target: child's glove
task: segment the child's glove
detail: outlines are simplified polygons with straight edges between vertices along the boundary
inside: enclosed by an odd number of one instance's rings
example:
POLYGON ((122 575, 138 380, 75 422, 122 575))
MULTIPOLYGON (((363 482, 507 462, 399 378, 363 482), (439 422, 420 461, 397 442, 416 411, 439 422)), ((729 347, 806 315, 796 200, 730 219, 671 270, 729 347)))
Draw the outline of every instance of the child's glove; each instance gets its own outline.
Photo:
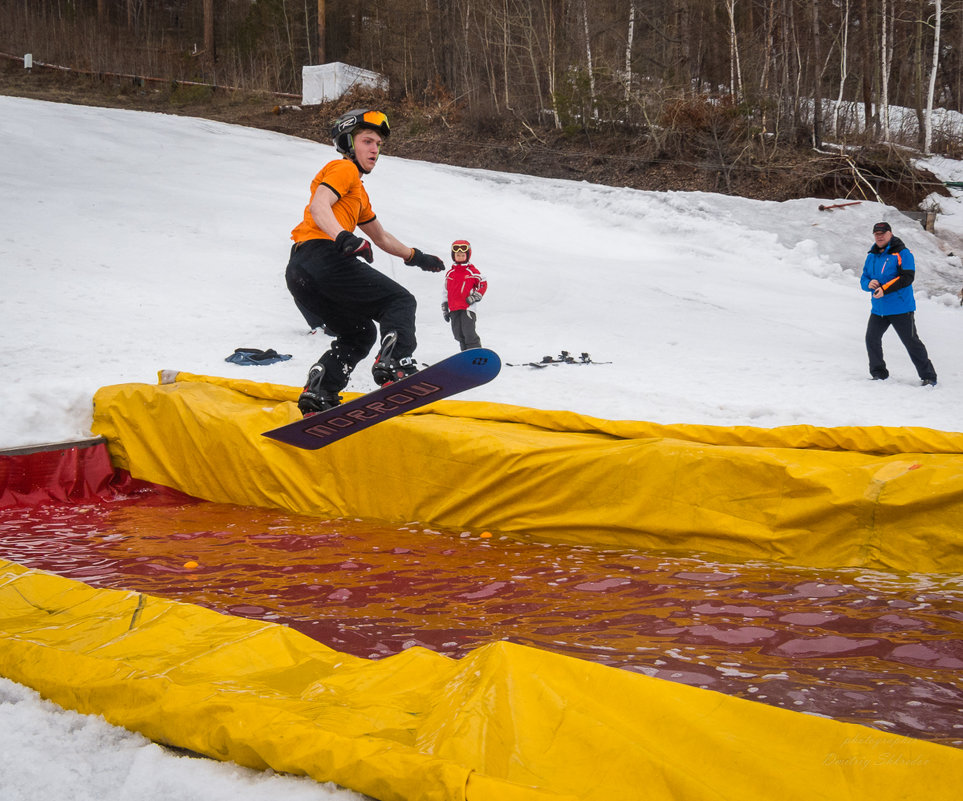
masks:
POLYGON ((468 294, 467 299, 470 304, 474 304, 480 302, 483 296, 476 288, 468 294))
POLYGON ((412 253, 410 257, 403 262, 410 266, 417 266, 424 271, 435 272, 445 271, 444 263, 437 257, 423 252, 416 248, 412 248, 412 253))
POLYGON ((451 318, 447 301, 446 301, 441 304, 443 315, 445 322, 450 322, 451 318))

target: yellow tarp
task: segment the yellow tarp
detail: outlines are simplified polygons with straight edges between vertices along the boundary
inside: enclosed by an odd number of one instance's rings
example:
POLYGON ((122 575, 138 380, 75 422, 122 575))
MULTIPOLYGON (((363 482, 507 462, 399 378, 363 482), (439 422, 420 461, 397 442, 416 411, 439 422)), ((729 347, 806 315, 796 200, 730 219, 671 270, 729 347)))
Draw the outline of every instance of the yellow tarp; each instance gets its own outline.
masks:
POLYGON ((0 674, 33 688, 64 707, 90 713, 159 741, 248 766, 309 775, 389 801, 547 801, 553 799, 676 801, 680 799, 759 801, 956 799, 963 784, 963 751, 803 714, 499 641, 455 661, 417 647, 378 662, 343 655, 285 627, 222 615, 200 607, 123 591, 103 590, 0 560, 0 674))
POLYGON ((703 551, 740 560, 760 558, 807 566, 859 566, 917 572, 961 572, 963 562, 963 435, 918 428, 820 428, 801 426, 764 429, 598 420, 580 415, 477 402, 443 401, 379 425, 317 451, 300 451, 260 436, 262 432, 298 418, 296 388, 178 373, 174 382, 159 385, 129 384, 102 388, 95 396, 93 432, 107 438, 113 461, 136 476, 209 500, 270 507, 319 516, 358 516, 400 523, 415 520, 443 527, 485 529, 549 540, 654 549, 703 551))

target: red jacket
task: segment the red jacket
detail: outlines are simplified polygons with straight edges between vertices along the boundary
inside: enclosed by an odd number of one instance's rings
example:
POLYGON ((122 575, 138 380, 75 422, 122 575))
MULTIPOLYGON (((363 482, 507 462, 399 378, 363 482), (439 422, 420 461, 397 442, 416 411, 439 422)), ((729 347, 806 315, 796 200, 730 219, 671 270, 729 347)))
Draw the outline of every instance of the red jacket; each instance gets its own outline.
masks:
POLYGON ((445 290, 449 311, 466 310, 472 305, 467 299, 469 294, 476 289, 483 296, 487 290, 487 282, 474 265, 467 263, 463 264, 453 264, 446 273, 445 290))

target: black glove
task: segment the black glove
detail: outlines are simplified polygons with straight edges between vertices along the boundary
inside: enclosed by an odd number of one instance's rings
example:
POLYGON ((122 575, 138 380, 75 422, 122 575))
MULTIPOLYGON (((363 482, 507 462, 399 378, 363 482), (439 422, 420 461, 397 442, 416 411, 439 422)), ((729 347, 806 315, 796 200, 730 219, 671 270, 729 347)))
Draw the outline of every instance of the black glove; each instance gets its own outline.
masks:
POLYGON ((467 299, 471 305, 480 302, 483 296, 476 288, 468 294, 467 299))
POLYGON ((339 251, 345 255, 358 257, 364 259, 369 263, 373 263, 373 254, 370 243, 366 240, 346 230, 342 230, 337 236, 335 240, 335 245, 339 251))
POLYGON ((449 322, 452 320, 450 315, 448 302, 446 301, 441 304, 443 315, 445 322, 449 322))
POLYGON ((412 248, 412 255, 403 262, 410 266, 417 266, 424 271, 433 272, 438 272, 446 270, 444 264, 438 257, 424 253, 416 248, 412 248))

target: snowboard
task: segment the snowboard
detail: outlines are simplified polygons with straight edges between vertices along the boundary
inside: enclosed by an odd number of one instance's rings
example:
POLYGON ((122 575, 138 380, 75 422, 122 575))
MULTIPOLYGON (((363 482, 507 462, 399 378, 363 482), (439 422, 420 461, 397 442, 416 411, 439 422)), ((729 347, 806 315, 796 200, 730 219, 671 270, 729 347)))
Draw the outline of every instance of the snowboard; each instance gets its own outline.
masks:
POLYGON ((315 450, 401 414, 489 382, 500 372, 501 364, 499 356, 489 349, 476 348, 461 352, 429 366, 413 374, 346 403, 269 431, 263 432, 264 436, 298 448, 315 450))

